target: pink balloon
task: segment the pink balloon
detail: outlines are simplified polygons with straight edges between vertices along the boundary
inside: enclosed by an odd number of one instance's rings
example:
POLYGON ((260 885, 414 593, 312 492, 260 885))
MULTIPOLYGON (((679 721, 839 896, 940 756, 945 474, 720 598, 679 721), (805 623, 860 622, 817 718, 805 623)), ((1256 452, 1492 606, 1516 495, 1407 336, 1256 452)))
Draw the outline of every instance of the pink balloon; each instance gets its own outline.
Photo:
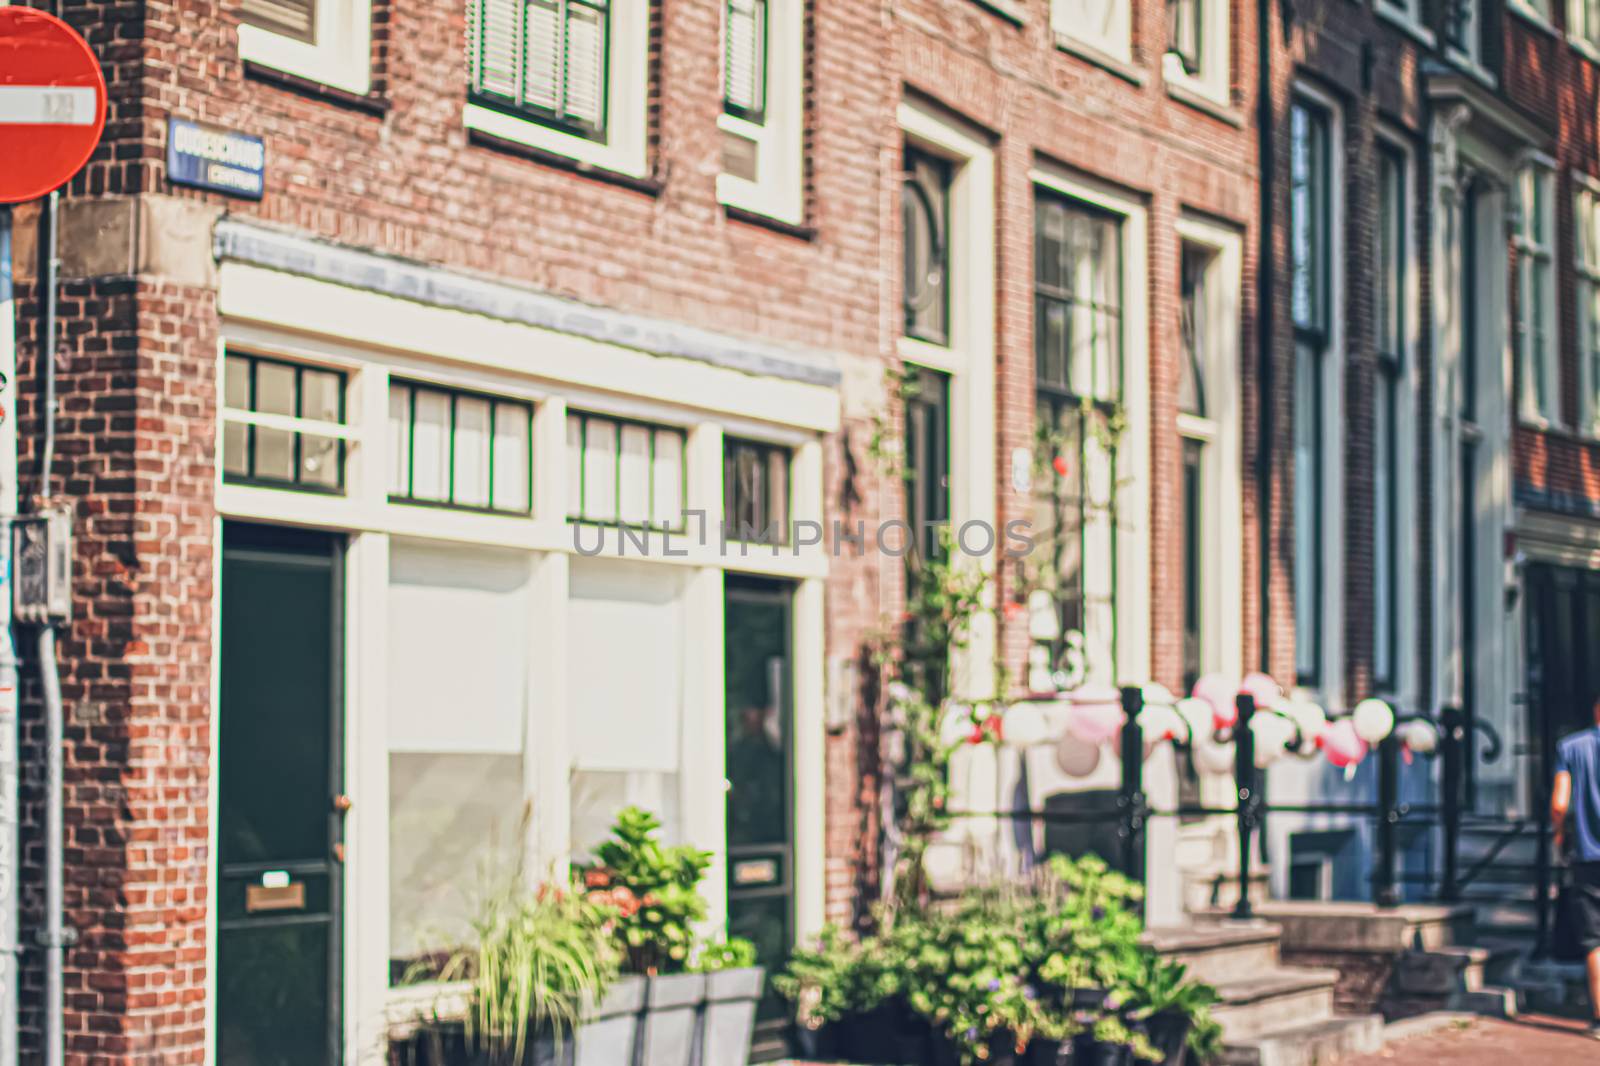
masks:
POLYGON ((1214 727, 1218 729, 1231 728, 1237 720, 1237 708, 1235 702, 1237 687, 1228 677, 1219 673, 1210 673, 1199 678, 1194 688, 1193 696, 1211 705, 1214 727))
POLYGON ((1357 734, 1352 722, 1347 719, 1341 719, 1330 724, 1323 733, 1321 739, 1321 746, 1330 763, 1336 767, 1345 768, 1359 763, 1368 753, 1368 744, 1357 734))
POLYGON ((1268 675, 1258 672, 1246 675, 1238 692, 1252 696, 1257 707, 1262 708, 1273 706, 1281 699, 1282 692, 1276 682, 1268 675))
POLYGON ((1067 722, 1067 728, 1073 736, 1087 744, 1098 744, 1108 741, 1117 735, 1121 729, 1126 717, 1119 703, 1081 703, 1074 701, 1067 722))

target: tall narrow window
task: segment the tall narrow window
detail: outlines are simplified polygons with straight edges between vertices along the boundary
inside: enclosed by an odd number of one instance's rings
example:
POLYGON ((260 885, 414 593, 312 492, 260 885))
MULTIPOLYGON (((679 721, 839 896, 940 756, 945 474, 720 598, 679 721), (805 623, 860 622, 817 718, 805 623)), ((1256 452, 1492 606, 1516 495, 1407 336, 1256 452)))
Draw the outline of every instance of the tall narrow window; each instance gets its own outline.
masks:
POLYGON ((944 346, 950 343, 949 277, 950 273, 949 221, 952 167, 949 161, 908 146, 905 150, 902 200, 904 268, 903 295, 906 334, 915 339, 944 346))
POLYGON ((1587 435, 1600 437, 1600 197, 1592 187, 1580 186, 1575 197, 1576 257, 1580 386, 1581 393, 1580 428, 1587 435))
POLYGON ((1592 49, 1600 49, 1600 0, 1571 0, 1568 10, 1568 31, 1571 36, 1587 45, 1592 49))
POLYGON ((788 544, 790 450, 777 445, 728 437, 724 440, 724 521, 729 529, 729 539, 754 543, 788 544))
POLYGON ((472 95, 481 104, 513 111, 595 140, 605 140, 608 88, 609 0, 474 0, 468 40, 472 95))
POLYGON ((763 122, 766 108, 768 39, 767 0, 726 0, 725 19, 723 80, 724 107, 727 112, 751 122, 759 124, 763 122))
POLYGON ((1547 167, 1530 163, 1518 175, 1518 220, 1515 243, 1518 260, 1519 327, 1521 356, 1521 411, 1524 418, 1559 423, 1558 359, 1553 246, 1553 172, 1547 167))
POLYGON ((940 532, 950 519, 950 374, 926 369, 916 369, 906 390, 905 411, 905 479, 907 498, 906 514, 915 546, 911 559, 938 557, 941 552, 940 532))
POLYGON ((1090 675, 1099 681, 1115 676, 1115 559, 1117 434, 1121 416, 1122 376, 1122 255, 1120 221, 1075 201, 1041 191, 1037 197, 1035 238, 1036 452, 1042 460, 1034 523, 1042 548, 1041 585, 1054 594, 1063 642, 1080 641, 1090 675))
POLYGON ((1379 151, 1377 259, 1374 277, 1377 332, 1377 366, 1374 421, 1374 586, 1373 671, 1377 688, 1393 693, 1398 683, 1402 521, 1399 488, 1404 427, 1409 420, 1402 418, 1401 406, 1406 360, 1406 294, 1408 290, 1406 225, 1408 194, 1406 156, 1385 145, 1379 151))
POLYGON ((1205 668, 1204 606, 1207 580, 1204 569, 1207 548, 1204 531, 1206 447, 1216 439, 1216 426, 1207 404, 1206 311, 1204 280, 1210 252, 1186 245, 1180 253, 1180 353, 1179 418, 1182 458, 1183 616, 1183 662, 1185 691, 1191 690, 1205 668))
POLYGON ((1177 59, 1184 73, 1190 76, 1200 75, 1202 68, 1202 41, 1204 30, 1204 0, 1167 0, 1168 30, 1168 52, 1177 59))
POLYGON ((1331 339, 1329 117, 1326 111, 1299 99, 1291 107, 1290 184, 1291 309, 1295 333, 1294 404, 1294 595, 1297 671, 1300 684, 1320 685, 1324 666, 1324 508, 1328 499, 1325 415, 1325 384, 1331 339))

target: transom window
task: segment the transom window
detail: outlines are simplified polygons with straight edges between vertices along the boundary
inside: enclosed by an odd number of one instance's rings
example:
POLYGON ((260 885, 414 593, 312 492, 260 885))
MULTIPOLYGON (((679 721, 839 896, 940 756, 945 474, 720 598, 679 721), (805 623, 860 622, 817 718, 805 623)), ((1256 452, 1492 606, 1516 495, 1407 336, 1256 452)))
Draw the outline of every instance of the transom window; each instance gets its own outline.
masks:
POLYGON ((763 544, 787 544, 789 539, 789 484, 790 450, 777 445, 729 437, 724 441, 724 519, 730 539, 763 544))
POLYGON ((1518 262, 1519 331, 1521 335, 1521 406, 1523 417, 1555 423, 1559 420, 1558 367, 1553 242, 1553 170, 1538 164, 1529 164, 1518 174, 1518 221, 1515 240, 1518 262))
POLYGON ((345 398, 346 376, 341 372, 230 351, 224 361, 223 464, 225 480, 329 493, 343 493, 346 444, 351 435, 346 423, 345 398))
POLYGON ((531 510, 531 403, 413 383, 392 381, 389 396, 390 462, 389 497, 394 501, 443 505, 467 509, 526 514, 531 510))
POLYGON ((649 526, 680 531, 685 527, 685 432, 678 428, 585 413, 570 413, 567 419, 569 516, 575 520, 611 525, 649 526))
POLYGON ((908 145, 905 149, 902 201, 904 256, 903 296, 906 334, 915 339, 939 345, 950 344, 950 248, 949 244, 950 194, 953 169, 951 162, 908 145))
POLYGON ((1592 188, 1579 186, 1575 198, 1576 258, 1580 387, 1581 396, 1580 427, 1589 435, 1600 435, 1600 198, 1592 188))
POLYGON ((591 139, 602 140, 606 138, 610 0, 474 0, 469 37, 472 97, 489 106, 508 109, 591 139))

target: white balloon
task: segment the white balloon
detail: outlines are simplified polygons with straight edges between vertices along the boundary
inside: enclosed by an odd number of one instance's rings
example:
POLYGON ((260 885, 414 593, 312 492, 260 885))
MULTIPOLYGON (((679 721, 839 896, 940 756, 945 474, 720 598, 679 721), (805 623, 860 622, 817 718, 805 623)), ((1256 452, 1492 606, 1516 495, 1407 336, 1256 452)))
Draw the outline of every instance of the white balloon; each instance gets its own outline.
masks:
POLYGON ((1419 754, 1428 755, 1437 750, 1439 737, 1432 723, 1422 720, 1414 720, 1401 724, 1398 728, 1401 739, 1407 748, 1419 754))
POLYGON ((1316 750, 1316 741, 1327 726, 1327 716, 1323 708, 1314 702, 1301 700, 1288 703, 1281 711, 1299 728, 1300 742, 1298 749, 1301 754, 1309 754, 1316 750))
POLYGON ((1369 698, 1358 703, 1352 714, 1352 723, 1358 736, 1369 745, 1379 744, 1394 731, 1395 718, 1393 710, 1381 699, 1369 698))
POLYGON ((1204 773, 1219 775, 1232 774, 1236 768, 1236 750, 1233 741, 1223 745, 1216 744, 1205 738, 1199 738, 1192 749, 1196 769, 1204 773))
POLYGON ((1210 736, 1213 728, 1214 706, 1206 699, 1190 697, 1177 702, 1175 709, 1188 725, 1194 737, 1210 736))
POLYGON ((1012 705, 1004 711, 1001 723, 1003 739, 1006 744, 1015 747, 1024 748, 1049 740, 1050 730, 1044 713, 1037 705, 1025 702, 1012 705))
POLYGON ((1098 768, 1101 755, 1099 746, 1086 743, 1069 733, 1058 741, 1055 751, 1057 765, 1067 776, 1080 778, 1089 776, 1098 768))
POLYGON ((1047 590, 1034 590, 1029 595, 1028 602, 1030 639, 1037 642, 1052 642, 1060 636, 1060 623, 1054 600, 1047 590))
POLYGON ((1187 741, 1190 732, 1185 719, 1172 706, 1157 704, 1145 705, 1138 715, 1136 720, 1146 742, 1156 742, 1175 739, 1187 741))
POLYGON ((1142 701, 1145 706, 1171 706, 1177 702, 1173 693, 1167 688, 1159 683, 1152 682, 1142 686, 1142 701))
POLYGON ((1283 716, 1275 713, 1261 713, 1251 717, 1251 728, 1254 740, 1254 760, 1257 768, 1265 769, 1284 755, 1294 737, 1295 723, 1283 716))
POLYGON ((940 742, 949 748, 969 739, 974 727, 971 708, 964 705, 949 705, 941 722, 940 729, 940 742))

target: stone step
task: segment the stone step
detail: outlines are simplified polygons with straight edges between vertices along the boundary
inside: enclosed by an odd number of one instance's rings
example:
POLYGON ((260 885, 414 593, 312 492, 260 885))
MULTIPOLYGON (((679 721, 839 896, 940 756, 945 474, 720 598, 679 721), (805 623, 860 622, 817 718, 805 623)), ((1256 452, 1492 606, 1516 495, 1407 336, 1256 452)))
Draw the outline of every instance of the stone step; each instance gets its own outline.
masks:
POLYGON ((1383 1045, 1384 1021, 1377 1015, 1333 1017, 1275 1030, 1254 1038, 1226 1044, 1219 1062, 1220 1066, 1329 1066, 1342 1058, 1376 1052, 1383 1045))
MULTIPOLYGON (((1183 878, 1183 904, 1186 912, 1196 914, 1231 913, 1240 898, 1238 875, 1236 869, 1203 871, 1187 871, 1183 878)), ((1253 903, 1262 903, 1270 899, 1270 875, 1266 870, 1256 869, 1250 875, 1250 898, 1253 903)))
POLYGON ((1427 951, 1413 951, 1400 955, 1392 979, 1395 991, 1408 996, 1446 995, 1477 992, 1493 986, 1508 986, 1514 981, 1524 953, 1520 948, 1503 943, 1471 946, 1446 946, 1427 951))
POLYGON ((1249 977, 1215 983, 1221 1000, 1211 1011, 1222 1028, 1225 1042, 1235 1044, 1251 1041, 1281 1028, 1290 1021, 1299 1026, 1333 1018, 1334 989, 1338 979, 1338 971, 1314 969, 1277 969, 1249 977))
POLYGON ((1160 954, 1183 964, 1191 977, 1213 984, 1253 977, 1279 968, 1279 927, 1265 922, 1212 922, 1177 928, 1153 928, 1147 932, 1146 939, 1160 954))

